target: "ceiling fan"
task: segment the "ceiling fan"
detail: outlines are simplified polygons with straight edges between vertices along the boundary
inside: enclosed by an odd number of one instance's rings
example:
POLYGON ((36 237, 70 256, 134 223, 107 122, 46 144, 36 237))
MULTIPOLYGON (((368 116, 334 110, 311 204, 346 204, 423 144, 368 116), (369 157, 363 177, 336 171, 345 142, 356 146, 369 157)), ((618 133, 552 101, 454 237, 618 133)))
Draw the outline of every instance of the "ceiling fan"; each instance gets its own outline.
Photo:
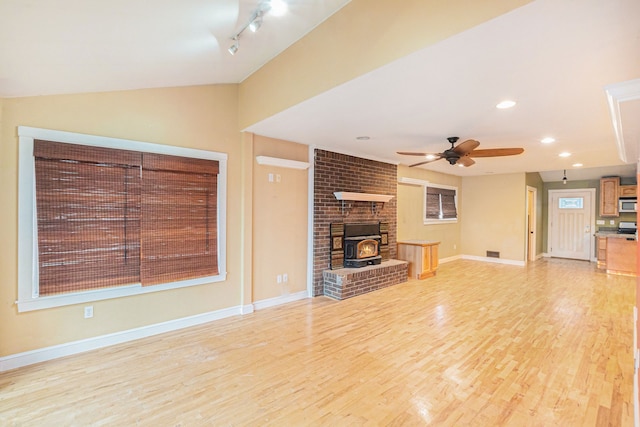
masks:
POLYGON ((459 138, 457 137, 448 137, 447 139, 451 144, 451 148, 439 153, 396 152, 401 155, 424 156, 427 160, 409 166, 414 167, 435 161, 444 158, 452 165, 457 165, 468 167, 476 163, 471 157, 493 157, 517 155, 525 151, 523 148, 509 148, 487 149, 475 150, 480 144, 478 141, 470 139, 463 142, 454 147, 459 138))

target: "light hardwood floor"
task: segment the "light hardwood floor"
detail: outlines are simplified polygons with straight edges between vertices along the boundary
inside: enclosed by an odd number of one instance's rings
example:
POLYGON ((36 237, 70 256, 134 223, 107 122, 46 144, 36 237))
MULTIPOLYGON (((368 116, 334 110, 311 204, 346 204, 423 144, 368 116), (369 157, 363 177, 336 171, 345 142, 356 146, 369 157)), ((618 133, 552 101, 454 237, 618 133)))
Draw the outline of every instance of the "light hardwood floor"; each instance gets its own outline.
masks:
POLYGON ((413 281, 340 302, 321 297, 297 302, 184 330, 28 367, 0 374, 0 426, 147 426, 264 425, 287 426, 320 425, 551 426, 629 426, 633 424, 632 312, 635 295, 635 279, 597 273, 592 263, 545 258, 524 268, 462 260, 441 265, 436 277, 421 281, 413 281))

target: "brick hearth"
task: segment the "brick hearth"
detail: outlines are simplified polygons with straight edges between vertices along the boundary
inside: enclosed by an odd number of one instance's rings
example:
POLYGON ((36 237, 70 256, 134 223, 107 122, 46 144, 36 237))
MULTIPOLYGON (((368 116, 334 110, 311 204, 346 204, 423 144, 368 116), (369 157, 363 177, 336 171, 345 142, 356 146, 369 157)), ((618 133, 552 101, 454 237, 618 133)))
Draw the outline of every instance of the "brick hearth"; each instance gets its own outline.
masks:
POLYGON ((324 295, 333 298, 341 300, 380 289, 407 281, 408 273, 408 264, 406 261, 394 260, 389 260, 381 264, 359 268, 347 268, 335 270, 323 270, 324 295))

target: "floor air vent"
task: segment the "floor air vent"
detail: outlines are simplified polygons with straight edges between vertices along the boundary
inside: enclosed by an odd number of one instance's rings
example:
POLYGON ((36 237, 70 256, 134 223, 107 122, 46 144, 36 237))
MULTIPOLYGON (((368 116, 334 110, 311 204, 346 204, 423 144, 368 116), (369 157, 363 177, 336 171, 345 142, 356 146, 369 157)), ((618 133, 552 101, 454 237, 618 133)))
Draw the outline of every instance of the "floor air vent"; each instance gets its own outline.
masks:
POLYGON ((486 251, 486 257, 496 258, 500 258, 500 253, 497 251, 486 251))

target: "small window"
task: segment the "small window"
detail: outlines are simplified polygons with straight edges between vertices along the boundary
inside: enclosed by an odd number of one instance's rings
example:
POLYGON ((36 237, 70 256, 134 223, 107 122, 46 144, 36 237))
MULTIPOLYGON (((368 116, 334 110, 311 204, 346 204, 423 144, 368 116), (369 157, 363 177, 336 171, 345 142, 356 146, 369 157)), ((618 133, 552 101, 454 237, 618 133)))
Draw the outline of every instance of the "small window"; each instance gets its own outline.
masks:
POLYGON ((583 209, 583 205, 584 201, 582 197, 561 197, 557 200, 559 200, 559 209, 583 209))
POLYGON ((453 222, 457 221, 457 188, 455 187, 430 185, 425 187, 424 218, 424 223, 427 224, 447 222, 453 222))

